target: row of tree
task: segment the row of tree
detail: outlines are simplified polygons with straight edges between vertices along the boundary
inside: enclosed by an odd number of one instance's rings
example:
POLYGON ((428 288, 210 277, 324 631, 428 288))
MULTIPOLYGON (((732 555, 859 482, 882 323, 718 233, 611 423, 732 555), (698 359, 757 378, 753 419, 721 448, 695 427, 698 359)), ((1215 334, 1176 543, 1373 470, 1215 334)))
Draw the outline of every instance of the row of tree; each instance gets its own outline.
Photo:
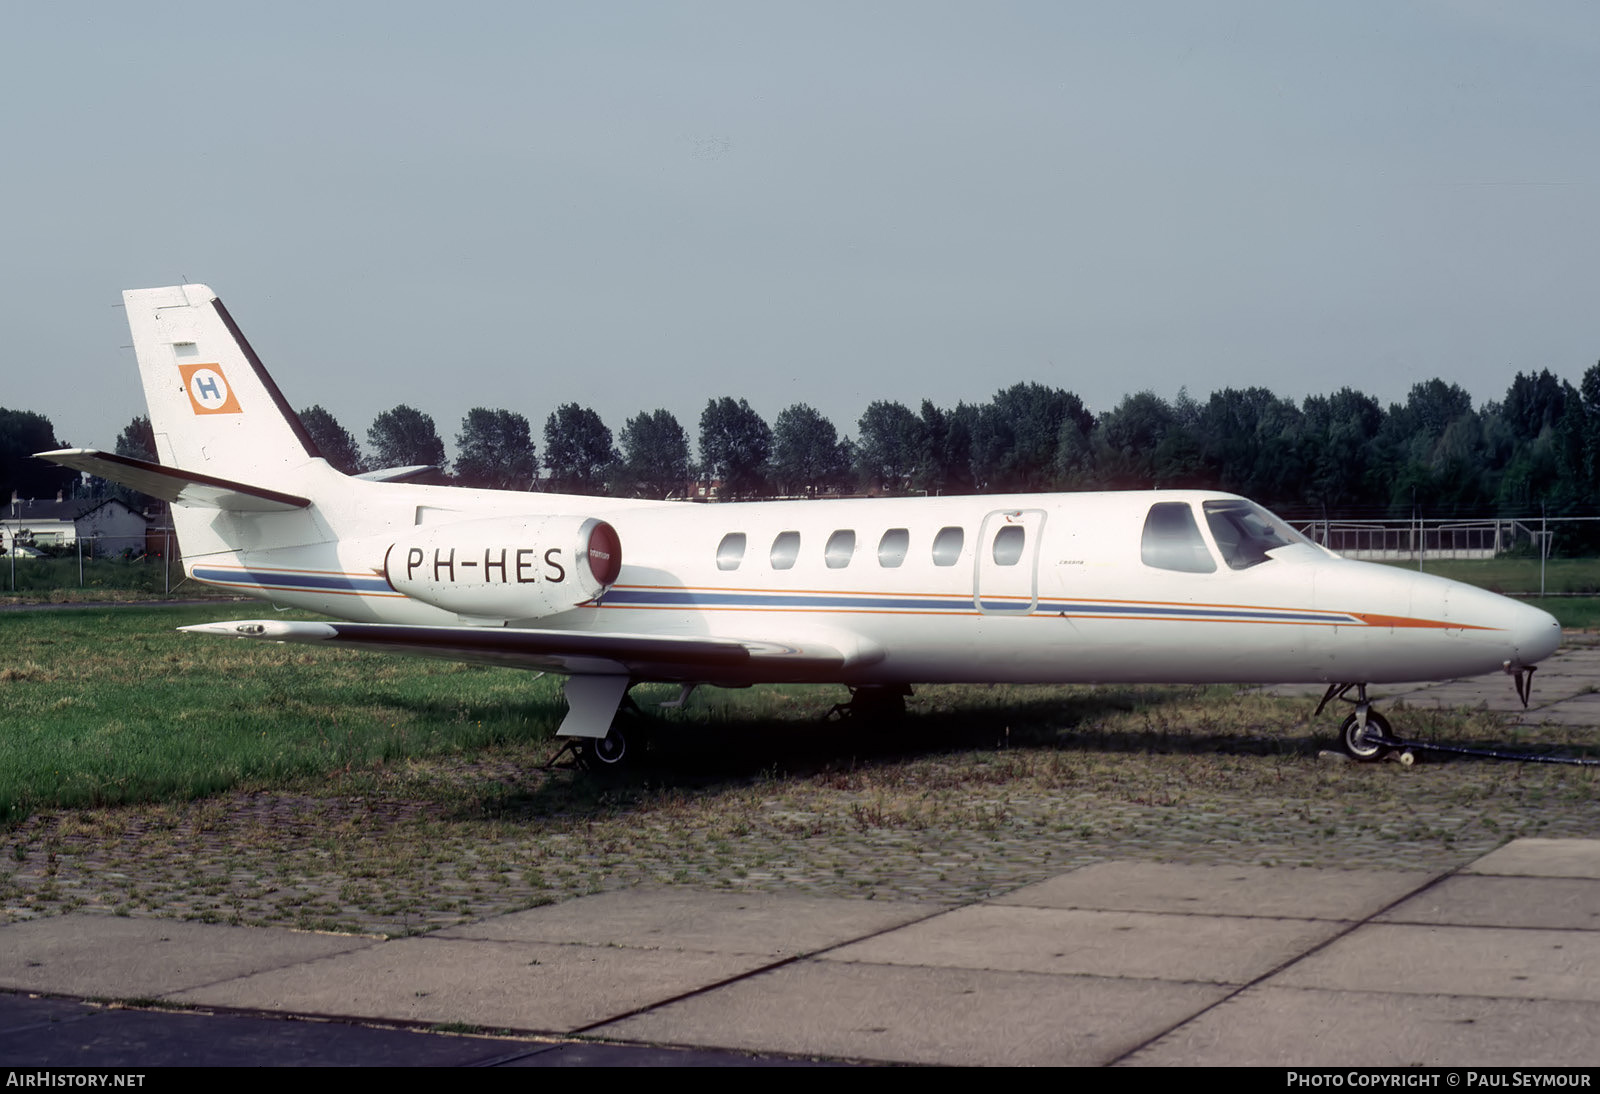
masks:
MULTIPOLYGON (((1600 364, 1576 388, 1546 371, 1516 375, 1503 400, 1475 408, 1463 388, 1438 379, 1414 385, 1405 402, 1383 407, 1376 398, 1347 388, 1296 403, 1262 388, 1221 390, 1201 402, 1182 392, 1170 402, 1146 391, 1127 396, 1113 409, 1093 415, 1072 392, 1033 383, 1015 384, 982 404, 940 408, 925 399, 916 411, 898 402, 874 401, 859 418, 852 439, 807 404, 788 406, 770 425, 742 399, 712 398, 699 418, 698 462, 691 457, 689 435, 672 414, 662 409, 629 418, 616 438, 593 409, 566 403, 544 422, 542 458, 526 416, 505 409, 474 408, 462 421, 448 478, 463 485, 661 498, 714 488, 723 499, 855 493, 920 494, 1169 487, 1217 488, 1246 495, 1291 515, 1348 515, 1592 513, 1600 506, 1600 364)), ((347 472, 413 465, 445 466, 445 449, 431 416, 403 404, 378 415, 366 434, 367 450, 325 409, 314 405, 300 415, 309 435, 331 463, 347 472)), ((71 486, 76 476, 22 456, 57 445, 47 418, 29 412, 0 410, 0 488, 42 497, 71 486)), ((136 417, 117 439, 118 453, 154 459, 149 421, 136 417)))

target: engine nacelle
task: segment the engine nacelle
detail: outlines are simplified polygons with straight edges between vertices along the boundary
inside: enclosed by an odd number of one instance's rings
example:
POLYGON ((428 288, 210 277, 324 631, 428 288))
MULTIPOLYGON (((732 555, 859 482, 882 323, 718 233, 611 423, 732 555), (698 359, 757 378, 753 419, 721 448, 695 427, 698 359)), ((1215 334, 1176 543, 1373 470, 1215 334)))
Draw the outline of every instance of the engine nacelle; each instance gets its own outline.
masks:
POLYGON ((612 525, 594 518, 550 516, 479 519, 419 528, 390 546, 385 557, 385 573, 391 588, 411 598, 458 614, 489 619, 524 619, 556 614, 597 598, 617 579, 621 564, 620 541, 612 525))

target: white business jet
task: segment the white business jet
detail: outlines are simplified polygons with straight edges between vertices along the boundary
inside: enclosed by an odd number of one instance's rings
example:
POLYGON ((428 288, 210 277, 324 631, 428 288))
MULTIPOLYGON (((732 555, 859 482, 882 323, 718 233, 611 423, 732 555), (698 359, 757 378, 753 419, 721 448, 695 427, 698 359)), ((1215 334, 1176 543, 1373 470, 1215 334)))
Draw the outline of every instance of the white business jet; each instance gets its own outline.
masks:
POLYGON ((1339 739, 1353 757, 1372 760, 1389 750, 1389 724, 1369 704, 1366 685, 1507 671, 1525 697, 1531 668, 1559 646, 1560 627, 1550 614, 1461 583, 1334 556, 1244 498, 1207 491, 1150 491, 698 505, 404 483, 415 467, 348 477, 327 464, 216 294, 201 284, 125 292, 124 296, 160 464, 77 448, 40 455, 169 501, 189 577, 276 603, 326 614, 339 622, 235 621, 184 628, 206 634, 416 654, 564 673, 568 712, 559 730, 592 768, 623 763, 631 744, 616 716, 632 684, 650 680, 692 687, 802 681, 848 685, 853 713, 897 709, 914 682, 1327 683, 1327 700, 1356 693, 1339 739))

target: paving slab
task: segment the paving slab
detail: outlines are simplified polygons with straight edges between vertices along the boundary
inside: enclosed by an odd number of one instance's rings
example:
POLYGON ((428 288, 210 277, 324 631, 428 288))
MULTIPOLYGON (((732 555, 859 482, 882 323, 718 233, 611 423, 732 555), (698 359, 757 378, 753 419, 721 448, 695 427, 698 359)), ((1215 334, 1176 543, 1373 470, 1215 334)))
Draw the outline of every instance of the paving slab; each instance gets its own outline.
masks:
POLYGON ((1560 650, 1554 655, 1539 665, 1538 675, 1541 679, 1548 674, 1553 677, 1573 677, 1600 676, 1600 661, 1594 657, 1594 646, 1582 649, 1572 648, 1560 650))
POLYGON ((612 945, 651 949, 689 950, 782 958, 815 951, 933 915, 949 906, 942 905, 757 894, 710 893, 679 889, 635 889, 609 892, 507 915, 434 933, 431 937, 612 945))
POLYGON ((957 1065, 1089 1065, 1106 1063, 1214 1003, 1230 989, 1217 985, 946 968, 891 967, 804 960, 596 1029, 597 1035, 661 1043, 717 1046, 884 1061, 957 1065))
POLYGON ((1524 712, 1517 713, 1511 725, 1533 727, 1554 725, 1581 728, 1600 728, 1600 696, 1582 695, 1524 712))
POLYGON ((675 952, 617 947, 426 938, 401 939, 311 964, 254 975, 165 996, 176 1002, 312 1014, 439 1023, 463 1022, 488 1028, 540 1032, 571 1032, 766 965, 765 958, 686 951, 675 952))
POLYGON ((1476 680, 1445 683, 1409 692, 1402 698, 1406 707, 1430 707, 1454 709, 1490 710, 1505 713, 1520 713, 1525 709, 1508 679, 1487 685, 1476 680))
POLYGON ((1119 1062, 1125 1065, 1164 1066, 1425 1067, 1593 1067, 1600 1064, 1600 1004, 1580 1002, 1292 989, 1280 987, 1254 987, 1238 994, 1119 1062))
POLYGON ((1275 986, 1423 994, 1446 994, 1600 1002, 1600 933, 1583 931, 1368 924, 1292 965, 1267 982, 1275 986))
POLYGON ((1450 925, 1566 929, 1600 931, 1600 880, 1573 878, 1536 878, 1489 876, 1455 876, 1445 880, 1377 917, 1376 922, 1450 925))
POLYGON ((1170 864, 1115 861, 1092 864, 1046 881, 1027 886, 988 903, 1069 909, 1347 920, 1365 919, 1425 885, 1437 875, 1422 872, 1170 864))
POLYGON ((270 928, 237 927, 179 921, 71 914, 0 926, 0 987, 99 998, 150 998, 218 981, 376 946, 377 939, 270 928))
POLYGON ((1161 914, 982 905, 961 909, 823 954, 832 961, 964 968, 1241 984, 1249 982, 1347 928, 1333 921, 1161 914))
POLYGON ((1530 877, 1566 877, 1600 879, 1600 839, 1552 839, 1525 838, 1516 840, 1476 860, 1464 869, 1465 873, 1506 875, 1530 877))

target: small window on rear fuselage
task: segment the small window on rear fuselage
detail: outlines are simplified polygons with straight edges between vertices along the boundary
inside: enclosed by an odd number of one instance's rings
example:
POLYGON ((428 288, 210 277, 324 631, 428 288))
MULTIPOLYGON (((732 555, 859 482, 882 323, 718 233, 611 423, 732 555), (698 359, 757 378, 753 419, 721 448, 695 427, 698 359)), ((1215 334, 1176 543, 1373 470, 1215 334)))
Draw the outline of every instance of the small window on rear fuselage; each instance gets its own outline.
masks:
POLYGON ((746 549, 746 535, 742 533, 729 533, 723 537, 717 549, 716 559, 719 570, 733 570, 739 567, 746 549))
POLYGON ((794 567, 800 548, 800 534, 795 531, 787 531, 779 534, 773 542, 770 554, 770 563, 774 570, 785 570, 794 567))
POLYGON ((825 549, 825 561, 828 568, 843 568, 849 565, 855 549, 856 533, 852 530, 837 530, 829 537, 825 549))
POLYGON ((937 566, 945 567, 954 565, 961 555, 964 543, 964 532, 961 527, 948 526, 941 529, 934 538, 932 549, 933 562, 937 566))
POLYGON ((1217 569, 1216 563, 1206 547, 1195 520, 1191 506, 1184 502, 1155 503, 1148 513, 1142 534, 1141 559, 1147 566, 1180 572, 1211 573, 1217 569))
POLYGON ((908 529, 898 528, 886 531, 880 540, 878 547, 878 559, 881 566, 888 568, 899 567, 904 561, 908 551, 909 541, 908 529))

